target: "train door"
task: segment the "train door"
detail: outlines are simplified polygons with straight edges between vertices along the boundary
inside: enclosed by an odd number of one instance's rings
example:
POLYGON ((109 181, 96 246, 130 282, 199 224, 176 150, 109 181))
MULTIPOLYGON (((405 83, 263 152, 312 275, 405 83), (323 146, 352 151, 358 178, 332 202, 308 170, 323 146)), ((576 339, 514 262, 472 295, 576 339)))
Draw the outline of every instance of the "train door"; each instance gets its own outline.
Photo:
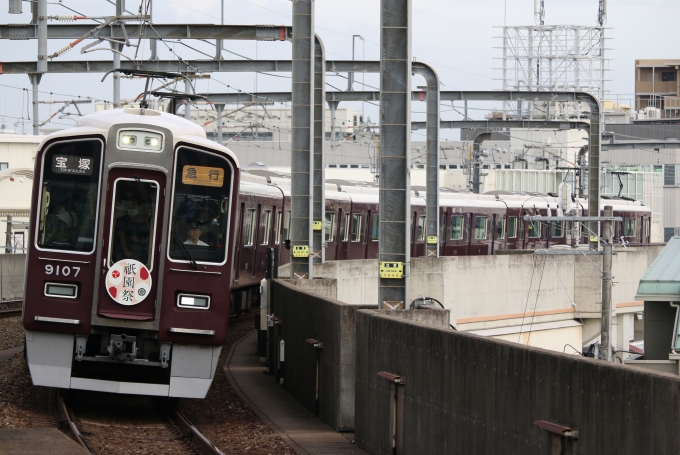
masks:
POLYGON ((324 240, 326 247, 325 260, 335 260, 337 252, 337 215, 333 209, 329 209, 327 208, 325 212, 324 240))
MULTIPOLYGON (((155 316, 156 298, 158 286, 151 285, 158 282, 160 258, 158 253, 161 240, 163 213, 165 195, 161 188, 165 188, 166 178, 165 174, 144 170, 115 168, 109 171, 109 180, 104 213, 105 217, 102 246, 103 269, 106 273, 107 279, 101 279, 98 300, 98 314, 105 317, 138 320, 153 320, 155 316)), ((187 237, 193 227, 187 225, 187 237)), ((181 242, 187 239, 182 237, 181 242)))
POLYGON ((368 241, 369 246, 368 249, 368 254, 367 258, 371 258, 371 259, 379 257, 379 245, 380 225, 380 221, 379 216, 378 209, 376 206, 376 211, 372 215, 371 227, 370 234, 370 238, 368 241))
POLYGON ((366 211, 364 226, 362 229, 362 249, 363 247, 362 258, 367 259, 369 258, 368 253, 369 237, 371 232, 370 228, 370 224, 372 220, 372 214, 371 210, 366 211))
POLYGON ((241 203, 239 206, 239 214, 236 226, 235 227, 236 230, 234 238, 234 246, 233 277, 234 284, 238 284, 240 273, 240 262, 242 246, 242 228, 244 220, 245 204, 241 203))
POLYGON ((364 215, 362 210, 355 207, 354 205, 350 220, 350 233, 349 246, 348 259, 363 259, 363 252, 362 235, 365 224, 364 215))

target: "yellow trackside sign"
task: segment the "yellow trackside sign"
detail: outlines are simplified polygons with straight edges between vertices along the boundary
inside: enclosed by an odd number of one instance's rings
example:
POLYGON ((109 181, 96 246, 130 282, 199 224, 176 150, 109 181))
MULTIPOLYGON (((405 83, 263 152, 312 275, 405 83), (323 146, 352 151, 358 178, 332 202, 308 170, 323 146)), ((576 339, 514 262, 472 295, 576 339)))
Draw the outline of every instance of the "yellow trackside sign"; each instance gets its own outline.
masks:
POLYGON ((380 278, 396 278, 398 279, 403 278, 403 262, 380 262, 380 278))
POLYGON ((322 229, 322 222, 320 221, 314 221, 313 224, 313 230, 316 231, 321 231, 322 229))
POLYGON ((436 236, 428 236, 427 239, 427 243, 430 244, 437 244, 438 240, 438 237, 436 236))
POLYGON ((309 246, 305 245, 297 245, 292 247, 292 253, 293 257, 309 257, 309 246))

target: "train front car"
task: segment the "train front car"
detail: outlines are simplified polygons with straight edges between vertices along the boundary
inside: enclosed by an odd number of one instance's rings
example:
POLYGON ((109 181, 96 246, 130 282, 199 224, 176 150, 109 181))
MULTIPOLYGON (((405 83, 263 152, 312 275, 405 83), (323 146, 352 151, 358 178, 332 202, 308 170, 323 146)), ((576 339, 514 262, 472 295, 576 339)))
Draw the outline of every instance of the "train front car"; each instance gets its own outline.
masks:
POLYGON ((31 220, 33 238, 29 247, 23 321, 26 331, 26 353, 33 383, 37 385, 132 394, 204 398, 214 377, 221 347, 226 337, 229 311, 235 202, 238 196, 239 172, 237 160, 229 150, 205 139, 203 129, 182 118, 150 110, 120 109, 82 116, 75 128, 51 135, 42 143, 36 157, 31 220))

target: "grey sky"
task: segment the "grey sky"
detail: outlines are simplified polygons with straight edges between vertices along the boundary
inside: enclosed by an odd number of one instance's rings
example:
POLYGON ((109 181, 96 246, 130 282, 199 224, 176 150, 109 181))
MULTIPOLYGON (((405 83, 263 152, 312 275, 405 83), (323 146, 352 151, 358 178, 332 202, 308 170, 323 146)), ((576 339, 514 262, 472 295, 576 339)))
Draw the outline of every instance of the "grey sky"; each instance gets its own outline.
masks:
MULTIPOLYGON (((492 27, 504 24, 504 0, 453 1, 449 0, 413 0, 413 56, 418 60, 432 64, 438 72, 445 90, 487 90, 501 88, 499 65, 500 31, 492 27)), ((610 67, 607 88, 610 94, 633 94, 634 60, 644 58, 678 58, 675 32, 671 18, 678 17, 680 4, 679 0, 609 0, 608 25, 610 67)), ((356 40, 356 58, 379 59, 379 0, 374 0, 316 1, 316 30, 323 40, 329 59, 351 59, 352 34, 361 34, 365 41, 356 40)), ((264 24, 290 24, 291 3, 287 0, 225 0, 225 23, 264 24)), ((154 23, 220 23, 220 0, 154 0, 154 23)), ((41 82, 42 91, 112 100, 112 80, 100 84, 101 75, 48 75, 41 82)), ((290 78, 231 73, 214 75, 212 80, 198 82, 199 91, 228 92, 237 89, 253 92, 256 82, 259 90, 281 91, 290 89, 290 78)), ((596 25, 598 0, 546 0, 546 24, 571 24, 596 25)), ((242 42, 228 41, 226 49, 250 58, 275 59, 290 59, 290 44, 286 42, 242 42)), ((22 91, 0 86, 0 117, 6 115, 6 127, 14 130, 15 117, 26 116, 27 107, 26 95, 22 91)), ((62 6, 53 1, 48 6, 48 14, 71 14, 64 6, 89 15, 113 15, 114 7, 105 0, 63 0, 62 6)), ((33 41, 4 41, 0 42, 0 61, 35 60, 37 43, 33 41)), ((533 25, 533 0, 507 0, 507 25, 533 25)), ((88 59, 110 59, 111 52, 103 51, 80 55, 81 45, 59 58, 63 60, 88 59)), ((0 21, 7 23, 28 23, 30 6, 26 1, 23 16, 7 14, 7 2, 2 2, 0 21)), ((144 87, 139 80, 123 80, 122 98, 135 97, 144 87)), ((3 75, 0 84, 23 88, 30 88, 27 77, 3 75)), ((185 59, 207 57, 178 44, 168 44, 185 59)), ((336 88, 346 89, 346 79, 328 75, 327 82, 336 88)), ((442 105, 442 119, 458 119, 461 115, 442 105)), ((212 56, 214 48, 204 43, 188 43, 212 56)), ((40 120, 44 120, 59 107, 42 106, 40 120)), ((422 119, 423 103, 413 103, 414 119, 422 119)), ((163 44, 159 44, 160 58, 174 58, 163 44)), ((365 112, 377 122, 377 107, 368 105, 365 112)), ((64 46, 67 42, 49 42, 48 53, 64 46)), ((377 87, 377 75, 365 75, 366 84, 377 87)), ((139 0, 127 0, 127 9, 137 11, 139 0)), ((458 133, 443 132, 445 138, 453 139, 458 133)), ((140 55, 148 59, 149 51, 146 45, 140 55)), ((73 124, 68 119, 61 119, 58 126, 73 124)), ((413 80, 414 87, 423 83, 417 75, 413 80)), ((472 116, 479 118, 486 112, 479 110, 472 116)), ((225 52, 224 59, 240 58, 225 52)), ((501 107, 488 104, 476 106, 480 108, 501 107)), ((123 51, 130 56, 134 55, 134 48, 123 51)), ((69 97, 53 95, 52 99, 64 99, 69 97)), ((43 93, 41 98, 50 99, 49 93, 43 93)), ((359 109, 362 104, 347 104, 359 109)), ((355 80, 362 82, 362 75, 357 75, 355 80)))

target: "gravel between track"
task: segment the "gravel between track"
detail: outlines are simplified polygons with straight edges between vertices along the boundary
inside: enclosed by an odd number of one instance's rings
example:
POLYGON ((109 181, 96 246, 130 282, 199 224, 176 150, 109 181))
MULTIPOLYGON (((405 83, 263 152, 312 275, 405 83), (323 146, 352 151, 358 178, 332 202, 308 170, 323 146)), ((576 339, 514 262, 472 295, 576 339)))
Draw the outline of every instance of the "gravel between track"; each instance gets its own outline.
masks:
POLYGON ((0 319, 0 349, 5 349, 17 346, 24 343, 24 331, 20 316, 15 316, 17 317, 5 318, 0 319))
MULTIPOLYGON (((228 337, 222 351, 216 373, 216 377, 205 400, 181 399, 178 405, 196 427, 222 451, 226 454, 275 455, 295 455, 294 451, 252 412, 238 397, 230 386, 223 369, 225 360, 232 345, 253 329, 253 317, 245 317, 231 323, 228 337)), ((0 362, 0 428, 24 428, 58 426, 51 393, 54 389, 33 386, 24 359, 20 353, 8 360, 0 362)), ((18 317, 16 318, 0 319, 0 336, 7 348, 23 343, 23 328, 18 317)), ((169 453, 151 451, 146 447, 139 447, 137 453, 169 453)))
POLYGON ((226 454, 242 455, 246 454, 263 455, 295 455, 294 451, 250 410, 238 397, 230 386, 229 382, 223 370, 225 360, 232 345, 254 329, 253 317, 246 317, 231 324, 229 334, 223 347, 217 368, 216 377, 205 400, 185 399, 180 400, 179 407, 197 428, 221 450, 226 454))

